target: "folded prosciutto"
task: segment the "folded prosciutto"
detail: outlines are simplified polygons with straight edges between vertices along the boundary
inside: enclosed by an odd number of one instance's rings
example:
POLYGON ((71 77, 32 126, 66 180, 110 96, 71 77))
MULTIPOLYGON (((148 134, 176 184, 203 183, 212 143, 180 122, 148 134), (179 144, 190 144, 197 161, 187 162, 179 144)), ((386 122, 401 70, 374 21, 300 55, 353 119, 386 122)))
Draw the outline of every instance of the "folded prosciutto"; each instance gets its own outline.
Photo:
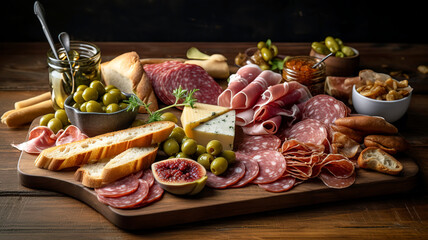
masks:
POLYGON ((258 65, 254 64, 250 64, 242 67, 238 70, 236 74, 232 74, 229 79, 229 83, 227 89, 220 94, 218 98, 218 105, 231 108, 232 103, 232 99, 237 93, 243 89, 253 81, 262 71, 258 65))
POLYGON ((268 89, 269 86, 275 85, 279 83, 282 79, 282 75, 269 70, 265 70, 258 75, 256 79, 249 84, 243 89, 235 95, 232 99, 231 109, 247 109, 253 107, 256 103, 263 92, 268 89))

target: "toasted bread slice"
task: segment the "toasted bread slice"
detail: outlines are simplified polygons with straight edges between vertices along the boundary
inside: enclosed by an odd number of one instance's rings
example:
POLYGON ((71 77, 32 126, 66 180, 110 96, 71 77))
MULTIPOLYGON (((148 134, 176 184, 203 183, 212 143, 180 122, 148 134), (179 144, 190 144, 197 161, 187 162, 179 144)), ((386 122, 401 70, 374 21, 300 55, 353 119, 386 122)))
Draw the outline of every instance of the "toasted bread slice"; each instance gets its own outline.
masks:
POLYGON ((52 170, 59 170, 71 167, 75 167, 89 163, 98 162, 100 159, 113 157, 126 150, 133 147, 145 147, 160 143, 166 139, 172 131, 175 126, 174 122, 166 121, 159 121, 132 128, 104 134, 78 141, 49 148, 42 151, 34 162, 37 167, 52 170))
POLYGON ((396 175, 400 173, 403 169, 403 165, 396 159, 392 156, 385 152, 379 148, 373 147, 368 147, 362 151, 358 159, 358 163, 359 167, 364 168, 371 169, 380 172, 392 175, 396 175))
POLYGON ((85 164, 76 171, 74 176, 76 180, 81 182, 84 186, 92 188, 98 188, 115 181, 121 178, 144 169, 148 169, 155 159, 158 147, 154 145, 149 147, 138 147, 130 148, 114 157, 113 158, 90 164, 85 164))

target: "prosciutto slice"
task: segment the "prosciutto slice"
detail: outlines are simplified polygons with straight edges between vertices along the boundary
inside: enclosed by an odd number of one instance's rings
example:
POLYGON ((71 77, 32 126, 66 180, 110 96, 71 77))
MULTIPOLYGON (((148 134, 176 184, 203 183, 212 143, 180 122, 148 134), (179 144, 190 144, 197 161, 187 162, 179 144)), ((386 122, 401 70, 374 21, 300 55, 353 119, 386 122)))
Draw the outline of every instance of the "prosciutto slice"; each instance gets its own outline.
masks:
POLYGON ((218 98, 218 106, 231 107, 232 103, 232 99, 237 93, 243 89, 257 77, 262 71, 258 65, 254 64, 250 64, 242 67, 238 70, 236 74, 232 74, 229 79, 230 80, 227 89, 220 94, 218 98))
POLYGON ((257 135, 274 134, 277 132, 280 126, 281 122, 281 116, 278 115, 266 120, 267 121, 259 122, 255 122, 246 126, 242 127, 244 133, 248 135, 257 135))
POLYGON ((247 109, 253 107, 259 98, 262 93, 270 86, 277 84, 281 81, 282 77, 281 74, 268 70, 262 71, 262 73, 258 75, 256 79, 249 84, 243 89, 235 95, 232 99, 231 109, 247 109))
POLYGON ((255 105, 255 107, 260 107, 273 102, 283 107, 288 106, 293 104, 297 104, 305 102, 311 98, 312 96, 310 92, 307 87, 297 82, 283 82, 285 83, 278 84, 271 86, 264 92, 255 105))

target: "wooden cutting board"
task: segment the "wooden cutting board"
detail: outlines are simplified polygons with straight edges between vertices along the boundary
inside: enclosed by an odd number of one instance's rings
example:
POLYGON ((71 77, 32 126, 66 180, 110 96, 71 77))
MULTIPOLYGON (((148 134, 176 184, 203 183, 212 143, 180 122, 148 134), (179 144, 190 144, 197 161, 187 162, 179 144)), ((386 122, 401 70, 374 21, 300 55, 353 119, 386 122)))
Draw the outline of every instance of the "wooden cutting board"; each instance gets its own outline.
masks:
MULTIPOLYGON (((242 188, 217 190, 206 187, 201 193, 195 196, 176 196, 166 192, 161 200, 139 209, 125 210, 112 208, 99 202, 94 191, 82 185, 73 178, 74 170, 60 171, 51 171, 34 167, 36 156, 22 152, 17 166, 20 183, 24 186, 37 189, 44 189, 65 194, 75 198, 89 205, 118 227, 129 230, 136 229, 146 229, 197 221, 279 209, 350 199, 389 194, 409 191, 416 186, 418 167, 414 161, 405 155, 397 156, 405 168, 400 176, 392 176, 365 170, 357 170, 357 180, 351 187, 343 189, 332 189, 327 187, 318 179, 305 182, 284 193, 270 193, 255 185, 250 185, 242 188)), ((39 119, 35 119, 30 129, 37 125, 39 119)))

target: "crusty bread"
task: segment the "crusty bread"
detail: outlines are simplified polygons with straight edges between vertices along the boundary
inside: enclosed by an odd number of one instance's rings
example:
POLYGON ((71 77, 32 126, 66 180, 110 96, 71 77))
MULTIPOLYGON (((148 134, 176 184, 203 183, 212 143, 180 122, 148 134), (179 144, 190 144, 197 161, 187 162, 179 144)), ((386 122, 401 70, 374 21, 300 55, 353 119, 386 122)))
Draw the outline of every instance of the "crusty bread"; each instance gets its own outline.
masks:
POLYGON ((49 148, 42 151, 34 162, 37 167, 52 170, 60 170, 66 168, 80 166, 89 162, 98 162, 98 160, 105 158, 110 158, 132 147, 145 147, 159 143, 166 139, 172 131, 175 126, 174 122, 166 121, 159 121, 132 128, 104 134, 74 142, 49 148))
POLYGON ((358 164, 360 168, 365 168, 388 174, 395 175, 399 174, 403 170, 403 165, 396 159, 392 156, 380 149, 375 147, 370 147, 363 150, 360 155, 358 159, 358 164))
POLYGON ((403 137, 399 136, 395 136, 375 135, 369 135, 364 138, 364 145, 367 147, 377 147, 390 154, 393 154, 407 150, 409 146, 407 142, 403 137))
POLYGON ((379 133, 380 134, 394 134, 398 133, 398 129, 393 125, 385 120, 384 118, 371 116, 352 116, 350 117, 340 118, 335 120, 335 124, 339 126, 343 126, 366 133, 371 134, 379 133))
MULTIPOLYGON (((139 57, 136 52, 128 52, 118 56, 112 60, 101 64, 101 72, 103 80, 107 85, 114 85, 122 91, 128 93, 135 93, 144 103, 148 104, 150 103, 149 107, 150 111, 156 111, 158 108, 157 100, 150 81, 145 73, 139 57)), ((146 109, 140 106, 139 113, 146 113, 146 109)))
POLYGON ((144 169, 148 169, 155 159, 158 147, 156 145, 148 147, 138 147, 130 148, 110 159, 95 163, 89 164, 85 164, 76 171, 74 176, 76 180, 81 182, 84 186, 92 188, 98 188, 115 181, 121 178, 144 169))

